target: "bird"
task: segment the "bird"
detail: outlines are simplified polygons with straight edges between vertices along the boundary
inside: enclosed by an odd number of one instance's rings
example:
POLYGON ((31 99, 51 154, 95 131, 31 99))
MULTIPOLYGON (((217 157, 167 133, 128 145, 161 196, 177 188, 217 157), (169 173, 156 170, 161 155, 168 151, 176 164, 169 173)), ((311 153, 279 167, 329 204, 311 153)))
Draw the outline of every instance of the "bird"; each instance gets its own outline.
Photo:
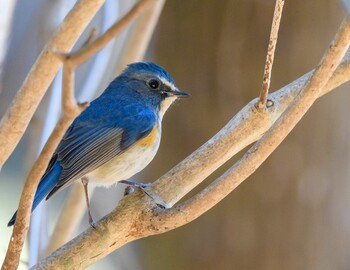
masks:
MULTIPOLYGON (((119 182, 143 188, 145 184, 127 180, 145 168, 154 158, 159 148, 161 136, 161 125, 164 114, 173 102, 179 98, 191 96, 187 93, 180 91, 177 87, 174 80, 164 68, 152 62, 137 62, 128 65, 108 86, 101 95, 91 102, 89 106, 74 120, 67 130, 54 153, 45 172, 38 185, 32 207, 32 212, 44 198, 48 199, 57 192, 80 180, 83 184, 88 213, 89 224, 95 228, 95 223, 91 215, 88 192, 88 183, 98 186, 109 186, 119 182)), ((17 210, 7 225, 12 226, 16 221, 17 210)))

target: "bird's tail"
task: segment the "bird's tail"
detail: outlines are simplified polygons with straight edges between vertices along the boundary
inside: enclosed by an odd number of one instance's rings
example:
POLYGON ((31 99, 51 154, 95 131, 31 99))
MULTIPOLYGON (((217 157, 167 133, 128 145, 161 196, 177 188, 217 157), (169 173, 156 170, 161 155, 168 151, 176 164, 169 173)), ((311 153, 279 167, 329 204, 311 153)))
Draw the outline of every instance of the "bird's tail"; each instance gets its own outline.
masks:
MULTIPOLYGON (((59 164, 57 160, 48 174, 46 174, 41 180, 39 184, 35 195, 34 200, 32 207, 32 213, 34 210, 37 206, 46 196, 55 186, 57 183, 62 170, 62 168, 59 164)), ((15 223, 17 212, 18 211, 16 211, 9 222, 8 222, 7 226, 11 226, 15 223)))

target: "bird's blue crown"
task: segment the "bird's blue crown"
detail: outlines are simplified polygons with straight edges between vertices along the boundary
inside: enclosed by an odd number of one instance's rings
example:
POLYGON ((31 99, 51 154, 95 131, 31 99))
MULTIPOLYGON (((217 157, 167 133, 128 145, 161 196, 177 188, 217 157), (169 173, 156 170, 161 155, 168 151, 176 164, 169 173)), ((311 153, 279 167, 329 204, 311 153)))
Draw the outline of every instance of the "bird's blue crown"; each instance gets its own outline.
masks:
POLYGON ((166 80, 174 85, 175 85, 175 81, 174 80, 165 69, 158 65, 154 63, 150 62, 137 62, 135 63, 129 64, 125 69, 122 74, 125 76, 131 77, 135 74, 145 73, 147 74, 166 79, 166 80))

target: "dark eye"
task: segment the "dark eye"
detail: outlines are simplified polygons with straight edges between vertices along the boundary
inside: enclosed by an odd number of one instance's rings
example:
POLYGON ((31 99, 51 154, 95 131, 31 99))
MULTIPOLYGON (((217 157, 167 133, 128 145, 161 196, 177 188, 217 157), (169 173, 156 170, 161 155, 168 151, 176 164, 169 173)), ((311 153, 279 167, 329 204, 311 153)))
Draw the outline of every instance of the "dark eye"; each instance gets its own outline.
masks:
POLYGON ((160 83, 159 82, 159 81, 155 79, 151 79, 148 83, 149 86, 153 89, 157 89, 158 88, 160 83))

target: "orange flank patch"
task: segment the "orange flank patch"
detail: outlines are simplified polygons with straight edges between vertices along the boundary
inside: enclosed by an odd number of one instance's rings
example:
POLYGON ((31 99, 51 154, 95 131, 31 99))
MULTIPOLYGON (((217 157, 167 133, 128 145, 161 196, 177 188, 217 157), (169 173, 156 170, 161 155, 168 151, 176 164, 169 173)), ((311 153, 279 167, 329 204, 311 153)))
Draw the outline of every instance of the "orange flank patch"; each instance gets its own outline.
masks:
POLYGON ((144 138, 140 140, 137 144, 139 146, 146 147, 150 147, 154 145, 157 141, 158 139, 159 133, 157 125, 154 125, 154 126, 151 132, 144 138))

